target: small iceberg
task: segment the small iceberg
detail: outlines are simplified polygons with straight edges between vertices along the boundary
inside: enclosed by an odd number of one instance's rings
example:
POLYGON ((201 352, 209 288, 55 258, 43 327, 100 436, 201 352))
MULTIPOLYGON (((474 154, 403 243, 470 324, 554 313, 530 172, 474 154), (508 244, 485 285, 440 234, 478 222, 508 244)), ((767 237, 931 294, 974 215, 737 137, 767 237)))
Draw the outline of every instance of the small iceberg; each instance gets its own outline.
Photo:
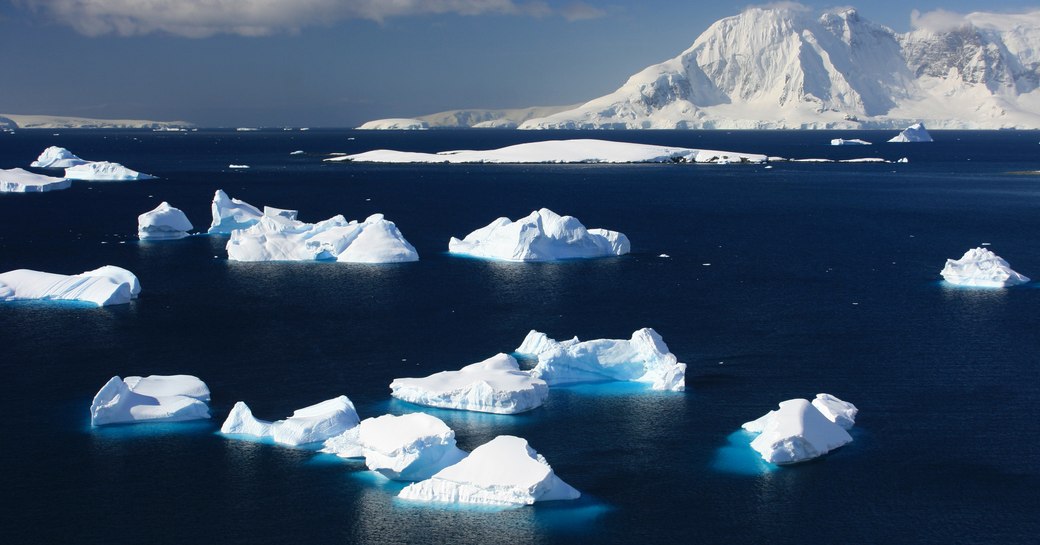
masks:
POLYGON ((162 422, 184 421, 210 418, 209 407, 210 391, 206 384, 196 377, 188 375, 153 375, 146 377, 132 376, 122 379, 118 376, 113 377, 96 393, 90 408, 91 426, 125 423, 162 422))
POLYGON ((292 152, 291 151, 290 155, 301 155, 305 154, 305 151, 303 150, 296 150, 292 152))
POLYGON ((959 260, 947 259, 944 267, 940 273, 946 282, 961 286, 993 288, 1000 288, 1029 283, 1029 278, 1011 269, 1008 262, 986 248, 978 247, 968 250, 959 260))
POLYGON ((647 383, 655 390, 674 391, 684 391, 686 364, 678 362, 676 356, 669 351, 661 336, 651 328, 644 328, 634 332, 630 340, 600 339, 582 342, 577 337, 562 342, 549 338, 546 334, 532 330, 515 352, 523 356, 537 357, 537 364, 530 372, 533 377, 543 379, 551 386, 563 384, 585 382, 624 381, 647 383))
POLYGON ((357 426, 325 441, 321 452, 335 454, 343 458, 364 458, 367 467, 392 480, 415 481, 427 479, 445 468, 458 463, 468 454, 457 447, 454 431, 438 418, 422 413, 414 413, 400 416, 388 415, 366 419, 357 426))
POLYGON ((515 436, 501 435, 474 449, 470 455, 461 461, 438 472, 429 479, 408 485, 399 494, 400 498, 414 501, 497 506, 511 506, 530 505, 538 501, 570 500, 580 498, 579 492, 556 476, 548 462, 530 446, 526 440, 515 436))
POLYGON ((604 229, 586 229, 580 221, 570 216, 560 216, 545 207, 515 222, 505 217, 498 218, 486 226, 470 233, 462 240, 452 237, 449 242, 449 253, 488 259, 511 261, 549 261, 580 258, 594 258, 623 255, 630 252, 631 246, 627 236, 621 233, 604 229))
POLYGON ((498 354, 486 360, 468 365, 457 371, 443 371, 424 378, 400 378, 393 380, 390 386, 393 398, 425 406, 501 414, 514 414, 530 410, 542 405, 548 395, 548 386, 545 381, 520 370, 518 363, 513 357, 505 354, 498 354))
POLYGON ((183 238, 188 236, 188 231, 192 230, 193 226, 182 211, 173 207, 164 201, 154 209, 138 216, 138 235, 140 240, 170 240, 183 238))
POLYGON ((0 192, 29 193, 53 191, 66 189, 71 186, 71 181, 64 178, 52 177, 33 173, 20 168, 0 169, 0 192))
POLYGON ((229 164, 228 167, 230 169, 247 169, 252 168, 248 165, 238 164, 229 164))
POLYGON ((65 178, 73 180, 98 181, 134 181, 139 180, 154 179, 155 177, 148 174, 143 174, 125 167, 117 163, 103 162, 90 162, 68 168, 65 171, 65 178))
POLYGON ((212 223, 208 230, 208 234, 229 234, 234 230, 247 228, 257 223, 263 214, 258 208, 238 199, 230 198, 223 190, 217 189, 211 205, 212 223))
POLYGON ((855 418, 859 411, 854 404, 842 400, 832 395, 824 393, 820 393, 812 400, 812 405, 830 420, 847 430, 851 429, 855 423, 855 418))
POLYGON ((760 434, 751 441, 750 445, 766 462, 780 465, 804 462, 821 456, 852 441, 852 437, 848 433, 845 428, 831 420, 812 403, 804 399, 791 399, 780 403, 778 408, 755 420, 741 425, 746 431, 760 434))
POLYGON ((256 419, 247 405, 240 401, 236 403, 221 428, 221 433, 227 435, 249 436, 258 439, 270 439, 277 443, 290 446, 295 446, 326 441, 358 425, 359 418, 352 402, 344 395, 317 404, 296 410, 293 415, 283 420, 272 422, 256 419))
POLYGON ((894 143, 927 142, 933 142, 933 139, 927 131, 922 123, 916 123, 901 131, 903 132, 887 141, 894 143))
POLYGON ((64 169, 88 163, 88 161, 82 159, 64 148, 56 146, 51 146, 44 150, 35 161, 29 165, 35 168, 45 168, 64 169))
POLYGON ((419 119, 405 118, 389 118, 385 119, 379 119, 366 122, 357 128, 359 130, 425 130, 429 128, 428 123, 419 119))
POLYGON ((125 304, 137 297, 141 289, 137 277, 129 271, 115 266, 108 265, 100 268, 75 275, 66 275, 23 269, 10 271, 0 274, 0 301, 31 300, 60 300, 89 302, 101 306, 125 304))
POLYGON ((871 142, 866 141, 861 139, 847 139, 837 138, 831 140, 831 145, 834 146, 866 145, 872 145, 871 142))

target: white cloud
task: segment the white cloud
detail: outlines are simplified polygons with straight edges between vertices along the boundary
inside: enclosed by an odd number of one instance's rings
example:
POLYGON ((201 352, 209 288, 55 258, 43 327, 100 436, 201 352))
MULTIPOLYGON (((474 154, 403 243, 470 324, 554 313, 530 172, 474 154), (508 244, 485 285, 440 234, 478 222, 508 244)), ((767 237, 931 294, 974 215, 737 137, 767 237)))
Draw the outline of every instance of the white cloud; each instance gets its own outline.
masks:
POLYGON ((941 9, 930 11, 923 13, 916 9, 911 11, 911 24, 913 28, 935 32, 948 32, 962 27, 969 23, 968 19, 965 15, 941 9))
POLYGON ((573 21, 586 20, 600 18, 606 16, 606 11, 581 1, 575 1, 561 8, 560 13, 566 20, 573 21))

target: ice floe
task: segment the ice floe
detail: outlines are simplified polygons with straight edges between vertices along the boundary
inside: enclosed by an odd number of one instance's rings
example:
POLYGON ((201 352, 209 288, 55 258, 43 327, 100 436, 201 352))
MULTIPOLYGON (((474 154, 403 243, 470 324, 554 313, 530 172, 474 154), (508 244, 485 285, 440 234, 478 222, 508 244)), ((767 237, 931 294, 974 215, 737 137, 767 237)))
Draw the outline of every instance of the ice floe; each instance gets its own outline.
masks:
POLYGON ((236 164, 229 164, 228 167, 230 169, 251 169, 250 165, 236 164))
POLYGON ((831 140, 831 145, 834 146, 864 145, 872 145, 871 142, 866 141, 861 139, 847 139, 837 138, 831 140))
POLYGON ((1008 262, 986 248, 978 247, 968 250, 959 260, 947 259, 946 263, 940 274, 949 283, 962 286, 994 288, 999 288, 1023 284, 1029 282, 1029 278, 1011 269, 1008 262))
POLYGON ((627 236, 621 233, 604 229, 586 229, 579 220, 571 216, 560 216, 545 207, 515 222, 505 217, 498 218, 486 226, 474 231, 461 240, 452 237, 449 242, 449 253, 509 261, 550 261, 563 259, 592 258, 629 254, 631 246, 627 236))
POLYGON ((922 123, 916 123, 906 128, 896 136, 887 141, 889 142, 896 143, 925 142, 933 142, 932 138, 922 123))
POLYGON ((164 201, 154 209, 138 216, 138 235, 141 240, 167 240, 185 238, 193 227, 189 220, 183 212, 164 201))
POLYGON ((257 223, 263 214, 259 209, 239 199, 231 198, 223 190, 217 189, 211 205, 212 223, 208 230, 209 234, 229 234, 233 230, 247 228, 257 223))
POLYGON ((36 160, 29 165, 35 168, 48 168, 63 169, 88 163, 89 162, 80 158, 68 150, 64 148, 56 146, 52 146, 45 149, 36 160))
POLYGON ((128 303, 140 293, 140 285, 135 275, 125 269, 110 265, 75 275, 66 275, 23 269, 14 270, 0 274, 0 300, 8 301, 19 300, 52 300, 83 301, 102 306, 128 303))
POLYGON ((297 409, 289 418, 272 422, 256 419, 247 405, 240 401, 235 404, 221 428, 221 433, 234 436, 247 436, 259 439, 268 438, 279 444, 295 446, 326 441, 358 425, 359 418, 352 402, 344 395, 308 407, 297 409))
POLYGON ((73 180, 100 181, 129 181, 153 179, 153 176, 135 171, 117 163, 103 162, 90 162, 71 167, 65 170, 65 178, 73 180))
POLYGON ((96 393, 90 408, 91 424, 95 426, 123 423, 183 421, 210 418, 209 407, 210 391, 206 384, 196 377, 188 375, 154 375, 146 377, 132 376, 123 379, 115 375, 96 393))
POLYGON ((778 408, 753 421, 747 422, 741 426, 747 431, 760 434, 751 441, 751 446, 766 462, 783 465, 807 461, 823 455, 852 441, 852 437, 848 433, 845 428, 831 420, 806 399, 791 399, 780 403, 778 408))
POLYGON ((388 415, 363 420, 359 425, 325 441, 322 452, 334 454, 344 458, 364 458, 367 468, 393 480, 414 481, 428 479, 441 470, 462 460, 468 454, 456 446, 455 434, 445 423, 436 417, 421 413, 413 413, 400 416, 388 415))
POLYGON ((416 404, 434 407, 502 414, 513 414, 533 409, 543 404, 548 394, 548 385, 544 380, 534 377, 519 368, 518 362, 510 355, 498 354, 489 359, 469 365, 455 371, 444 371, 422 378, 400 378, 393 380, 390 386, 393 397, 416 404))
POLYGON ((66 189, 71 186, 71 181, 64 178, 52 177, 33 173, 20 168, 0 169, 0 192, 27 193, 52 191, 66 189))

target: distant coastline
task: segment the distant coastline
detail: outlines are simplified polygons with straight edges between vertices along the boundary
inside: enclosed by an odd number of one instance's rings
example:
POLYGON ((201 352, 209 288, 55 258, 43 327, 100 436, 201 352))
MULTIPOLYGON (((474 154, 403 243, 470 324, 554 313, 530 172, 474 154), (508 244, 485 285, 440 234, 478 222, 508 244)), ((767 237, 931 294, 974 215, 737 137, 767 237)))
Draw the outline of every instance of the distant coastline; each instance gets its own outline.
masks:
POLYGON ((162 121, 131 119, 102 119, 66 116, 7 114, 0 114, 0 128, 17 129, 69 129, 78 128, 101 129, 153 129, 176 128, 191 128, 196 126, 192 123, 183 121, 162 121))

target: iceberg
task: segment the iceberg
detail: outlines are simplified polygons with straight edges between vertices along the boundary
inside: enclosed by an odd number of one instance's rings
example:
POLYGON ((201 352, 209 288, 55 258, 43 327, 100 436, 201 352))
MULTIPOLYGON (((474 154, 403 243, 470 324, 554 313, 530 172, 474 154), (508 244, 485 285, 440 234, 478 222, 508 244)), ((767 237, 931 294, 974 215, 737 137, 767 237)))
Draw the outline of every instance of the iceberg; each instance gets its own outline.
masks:
POLYGON ((741 425, 746 431, 760 434, 751 441, 751 446, 766 462, 782 465, 807 461, 823 455, 852 441, 852 438, 844 428, 829 419, 806 399, 791 399, 780 403, 778 408, 757 419, 741 425))
POLYGON ((65 171, 65 178, 73 180, 98 181, 128 181, 152 179, 156 177, 146 174, 140 173, 125 167, 117 163, 103 162, 90 162, 68 168, 65 171))
POLYGON ((980 247, 968 250, 959 260, 948 259, 940 274, 949 283, 962 286, 994 288, 999 288, 1023 284, 1029 282, 1029 278, 1011 269, 1009 263, 990 250, 980 247))
POLYGON ((256 419, 247 405, 240 401, 235 404, 220 430, 225 435, 250 436, 260 439, 268 438, 279 444, 295 446, 325 441, 359 425, 359 418, 352 402, 344 395, 307 407, 298 409, 288 418, 273 422, 256 419))
POLYGON ((234 230, 247 228, 257 223, 263 214, 259 209, 243 201, 229 197, 223 190, 217 189, 211 205, 212 223, 208 230, 208 234, 229 234, 234 230))
POLYGON ((388 263, 418 261, 418 255, 413 246, 405 239, 394 223, 386 220, 382 214, 374 214, 362 222, 348 221, 341 215, 313 224, 301 222, 295 219, 295 211, 282 211, 265 207, 265 211, 256 224, 244 229, 233 230, 227 244, 228 258, 235 261, 298 261, 329 260, 357 263, 388 263))
POLYGON ((367 467, 392 480, 415 481, 427 479, 445 468, 457 463, 466 457, 467 453, 457 448, 454 431, 438 418, 422 413, 414 413, 400 416, 388 415, 366 419, 357 426, 325 441, 322 452, 334 454, 344 458, 364 458, 367 467))
POLYGON ((812 405, 831 421, 848 430, 854 426, 856 416, 859 410, 852 403, 846 402, 834 396, 824 393, 820 393, 812 400, 812 405))
POLYGON ((498 218, 486 226, 474 231, 461 240, 452 237, 449 242, 449 253, 488 259, 512 261, 550 261, 563 259, 592 258, 623 255, 630 252, 630 242, 625 234, 604 229, 586 229, 579 220, 570 216, 560 216, 545 207, 515 222, 505 217, 498 218))
POLYGON ((23 193, 52 191, 66 189, 71 186, 71 181, 63 178, 53 177, 33 173, 20 168, 0 169, 0 192, 8 192, 23 193))
POLYGON ((135 275, 125 269, 109 265, 76 275, 66 275, 23 269, 14 270, 0 274, 0 301, 24 300, 61 300, 90 302, 102 306, 128 303, 140 294, 140 285, 135 275))
POLYGON ((469 456, 457 463, 440 471, 428 479, 408 485, 399 494, 400 498, 414 501, 501 506, 529 505, 539 501, 570 500, 579 498, 581 493, 556 476, 548 462, 530 446, 526 440, 515 436, 501 435, 474 449, 469 456))
POLYGON ((85 164, 89 162, 80 158, 65 148, 55 146, 51 146, 44 150, 35 161, 29 165, 35 168, 48 168, 63 169, 85 164))
POLYGON ((138 235, 141 240, 164 240, 179 239, 188 236, 188 231, 192 230, 193 226, 182 211, 169 205, 165 200, 154 209, 138 216, 138 235))
POLYGON ((933 139, 927 131, 922 123, 916 123, 906 128, 898 135, 888 140, 888 142, 897 143, 922 142, 933 142, 933 139))
POLYGON ((634 332, 630 340, 601 339, 582 342, 576 338, 561 342, 553 340, 543 333, 532 330, 516 350, 519 355, 537 358, 537 364, 530 372, 532 376, 546 381, 550 386, 582 382, 629 381, 650 384, 654 390, 675 391, 684 391, 686 363, 678 363, 676 356, 669 351, 661 336, 651 328, 644 328, 634 332))
POLYGON ((530 410, 542 405, 548 394, 548 386, 545 381, 520 370, 518 363, 512 356, 500 353, 486 360, 466 366, 456 371, 443 371, 424 378, 400 378, 393 380, 390 386, 393 397, 412 403, 425 406, 501 414, 514 414, 530 410))
POLYGON ((147 377, 132 376, 122 379, 118 376, 113 377, 96 393, 90 408, 91 426, 123 423, 183 421, 210 418, 209 408, 210 392, 206 384, 196 377, 188 375, 152 375, 147 377))
POLYGON ((834 146, 861 145, 872 145, 871 142, 866 141, 861 139, 845 139, 837 138, 831 140, 831 145, 834 146))
POLYGON ((424 130, 429 128, 428 123, 419 119, 405 118, 389 118, 385 119, 380 119, 367 122, 356 128, 359 130, 424 130))

